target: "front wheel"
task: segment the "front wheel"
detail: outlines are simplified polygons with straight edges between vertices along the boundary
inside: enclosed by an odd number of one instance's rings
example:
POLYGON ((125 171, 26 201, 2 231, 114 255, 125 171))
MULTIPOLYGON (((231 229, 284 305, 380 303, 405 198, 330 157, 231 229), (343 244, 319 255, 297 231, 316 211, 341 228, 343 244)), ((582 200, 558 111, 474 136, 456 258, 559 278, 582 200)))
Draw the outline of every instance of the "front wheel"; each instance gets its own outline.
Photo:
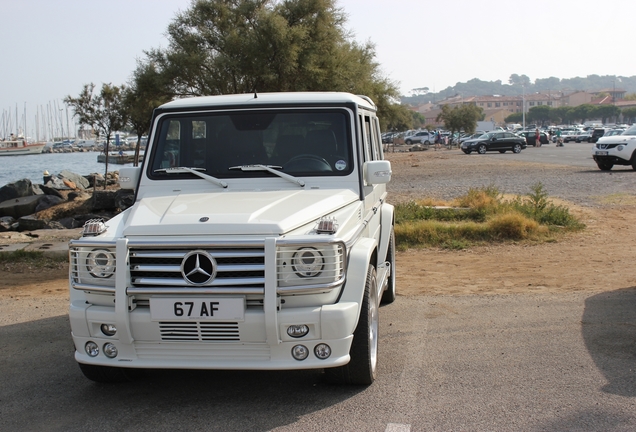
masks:
POLYGON ((483 144, 479 146, 477 151, 478 151, 479 154, 486 154, 487 150, 487 149, 486 145, 483 144))
POLYGON ((515 144, 512 149, 513 153, 515 153, 517 154, 521 152, 521 145, 519 144, 515 144))
POLYGON ((410 139, 406 139, 408 140, 405 140, 405 144, 410 145, 412 144, 412 141, 410 139))
POLYGON ((325 369, 325 373, 328 379, 341 384, 368 385, 372 384, 376 377, 379 319, 376 274, 375 268, 369 264, 367 273, 363 301, 357 326, 354 332, 352 344, 350 350, 350 362, 343 366, 325 369))
POLYGON ((598 163, 597 161, 597 165, 600 170, 607 171, 611 170, 613 168, 613 164, 608 162, 603 162, 599 161, 598 163))

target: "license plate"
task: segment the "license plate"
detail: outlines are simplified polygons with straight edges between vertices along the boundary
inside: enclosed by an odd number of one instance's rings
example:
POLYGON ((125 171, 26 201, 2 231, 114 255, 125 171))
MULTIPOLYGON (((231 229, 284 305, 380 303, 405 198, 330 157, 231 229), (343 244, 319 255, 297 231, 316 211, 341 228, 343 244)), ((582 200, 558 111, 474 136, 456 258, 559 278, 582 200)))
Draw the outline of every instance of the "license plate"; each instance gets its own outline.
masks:
POLYGON ((155 321, 164 320, 197 320, 220 321, 218 320, 244 321, 245 301, 245 297, 226 297, 220 298, 216 297, 200 298, 164 298, 150 297, 150 305, 151 319, 155 321))
POLYGON ((596 155, 601 156, 606 156, 608 155, 608 151, 596 151, 596 155))

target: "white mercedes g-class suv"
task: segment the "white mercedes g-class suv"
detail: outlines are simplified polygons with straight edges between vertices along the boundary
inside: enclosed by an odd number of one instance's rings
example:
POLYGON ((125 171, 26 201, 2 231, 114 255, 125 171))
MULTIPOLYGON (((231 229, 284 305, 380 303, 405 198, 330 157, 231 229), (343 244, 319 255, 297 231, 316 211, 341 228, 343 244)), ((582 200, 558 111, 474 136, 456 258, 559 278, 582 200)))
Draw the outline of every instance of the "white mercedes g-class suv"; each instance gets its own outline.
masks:
POLYGON ((391 165, 383 157, 376 107, 369 98, 345 93, 273 93, 200 97, 172 101, 155 109, 143 166, 120 169, 120 186, 135 191, 134 205, 108 221, 92 220, 85 225, 81 239, 70 241, 70 320, 76 360, 85 376, 100 383, 127 380, 135 369, 255 369, 266 370, 321 369, 334 381, 370 385, 376 377, 378 351, 378 306, 396 299, 395 272, 394 208, 386 202, 386 185, 391 179, 391 165))
POLYGON ((636 124, 626 130, 620 135, 605 136, 598 139, 594 146, 592 154, 595 161, 600 170, 607 171, 612 169, 614 165, 631 165, 634 170, 636 170, 636 124))

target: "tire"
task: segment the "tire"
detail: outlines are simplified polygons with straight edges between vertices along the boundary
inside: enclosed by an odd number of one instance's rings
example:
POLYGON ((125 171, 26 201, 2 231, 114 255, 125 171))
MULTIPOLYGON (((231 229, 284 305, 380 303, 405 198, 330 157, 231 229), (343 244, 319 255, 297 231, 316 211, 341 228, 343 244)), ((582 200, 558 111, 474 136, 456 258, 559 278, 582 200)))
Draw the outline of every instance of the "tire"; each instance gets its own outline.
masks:
POLYGON ((78 363, 80 369, 86 378, 99 383, 116 383, 129 382, 134 380, 136 374, 132 370, 124 368, 112 367, 78 363))
POLYGON ((512 152, 516 154, 520 153, 521 151, 521 145, 519 144, 514 144, 513 149, 512 147, 512 152))
POLYGON ((613 164, 609 162, 602 162, 598 161, 597 164, 598 168, 603 171, 608 171, 612 169, 613 168, 613 164))
POLYGON ((465 154, 469 155, 473 152, 471 150, 463 150, 465 154))
POLYGON ((412 140, 408 139, 406 141, 405 139, 405 144, 410 145, 412 144, 412 140))
POLYGON ((503 153, 502 154, 506 153, 506 150, 499 150, 499 153, 503 153))
POLYGON ((394 229, 392 226, 390 234, 389 244, 385 261, 389 262, 390 268, 390 273, 386 290, 383 293, 381 299, 381 304, 389 304, 394 302, 396 298, 395 265, 395 238, 394 229))
POLYGON ((483 144, 478 147, 477 152, 480 154, 486 154, 487 150, 487 149, 486 145, 483 144))
POLYGON ((360 385, 371 385, 376 377, 377 369, 378 325, 379 321, 378 310, 378 303, 375 268, 369 264, 366 279, 365 290, 359 320, 353 335, 353 339, 350 351, 351 358, 349 363, 343 366, 325 369, 325 373, 329 381, 341 384, 360 385))
POLYGON ((430 141, 429 140, 425 140, 423 144, 427 146, 431 145, 430 144, 430 141))

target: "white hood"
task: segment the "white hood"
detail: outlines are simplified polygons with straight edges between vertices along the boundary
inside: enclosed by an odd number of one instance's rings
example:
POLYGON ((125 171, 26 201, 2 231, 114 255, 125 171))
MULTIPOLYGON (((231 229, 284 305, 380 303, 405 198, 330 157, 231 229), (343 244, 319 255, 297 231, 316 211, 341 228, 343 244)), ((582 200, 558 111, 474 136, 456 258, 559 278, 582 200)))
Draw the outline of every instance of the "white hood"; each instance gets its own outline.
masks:
POLYGON ((276 191, 199 193, 145 198, 136 203, 128 217, 124 231, 124 236, 153 235, 281 235, 321 217, 358 200, 358 196, 349 189, 338 190, 326 189, 324 190, 303 190, 299 191, 287 190, 276 191))

